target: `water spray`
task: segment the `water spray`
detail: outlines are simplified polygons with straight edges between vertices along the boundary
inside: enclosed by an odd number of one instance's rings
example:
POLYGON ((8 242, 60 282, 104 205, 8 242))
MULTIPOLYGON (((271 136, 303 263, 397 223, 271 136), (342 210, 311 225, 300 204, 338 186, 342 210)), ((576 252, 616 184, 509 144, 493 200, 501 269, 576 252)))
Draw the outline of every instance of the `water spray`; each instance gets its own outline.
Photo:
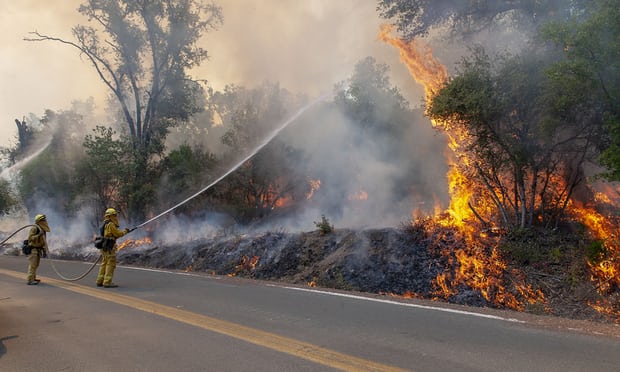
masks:
MULTIPOLYGON (((212 187, 218 183, 237 169, 244 163, 249 160, 259 152, 264 147, 274 139, 280 132, 297 119, 306 111, 322 100, 329 96, 329 94, 324 94, 299 109, 294 115, 284 122, 268 136, 251 152, 244 158, 236 164, 228 171, 214 181, 186 199, 161 213, 150 219, 130 229, 129 232, 142 227, 155 220, 169 213, 193 199, 212 187)), ((79 276, 74 278, 69 278, 62 275, 56 268, 52 260, 50 260, 51 265, 56 274, 61 278, 67 281, 76 281, 81 279, 90 273, 102 257, 101 255, 93 262, 88 270, 79 276)), ((17 233, 26 228, 35 226, 37 225, 25 225, 14 232, 2 241, 0 243, 2 245, 17 233)), ((41 153, 49 144, 48 142, 45 146, 34 154, 25 159, 21 163, 26 161, 41 153)), ((7 168, 0 176, 4 176, 7 168)))
POLYGON ((264 147, 269 143, 284 129, 303 114, 303 113, 316 104, 330 95, 331 94, 323 94, 301 108, 291 117, 282 124, 268 136, 249 154, 221 176, 208 185, 186 199, 161 213, 150 219, 134 227, 130 231, 140 228, 157 219, 169 213, 193 199, 212 187, 228 176, 237 169, 244 163, 249 160, 259 152, 264 147))
POLYGON ((25 164, 42 153, 52 142, 52 137, 49 137, 46 143, 38 150, 32 154, 21 160, 16 163, 10 167, 5 169, 0 173, 0 177, 6 180, 10 180, 10 174, 13 169, 19 169, 25 164))

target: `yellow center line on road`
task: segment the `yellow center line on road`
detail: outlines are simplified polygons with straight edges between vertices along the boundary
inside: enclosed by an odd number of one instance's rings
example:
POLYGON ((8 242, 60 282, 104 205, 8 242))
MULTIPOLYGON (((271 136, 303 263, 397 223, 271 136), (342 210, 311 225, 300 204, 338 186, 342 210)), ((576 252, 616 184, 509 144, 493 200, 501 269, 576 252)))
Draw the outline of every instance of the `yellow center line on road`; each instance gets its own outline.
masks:
MULTIPOLYGON (((341 353, 305 342, 230 322, 172 307, 123 295, 113 291, 94 288, 51 278, 45 278, 45 283, 74 292, 126 306, 191 325, 281 352, 327 366, 345 371, 377 371, 386 372, 409 371, 402 369, 341 353)), ((25 278, 23 273, 4 269, 0 269, 1 274, 21 279, 25 278)))

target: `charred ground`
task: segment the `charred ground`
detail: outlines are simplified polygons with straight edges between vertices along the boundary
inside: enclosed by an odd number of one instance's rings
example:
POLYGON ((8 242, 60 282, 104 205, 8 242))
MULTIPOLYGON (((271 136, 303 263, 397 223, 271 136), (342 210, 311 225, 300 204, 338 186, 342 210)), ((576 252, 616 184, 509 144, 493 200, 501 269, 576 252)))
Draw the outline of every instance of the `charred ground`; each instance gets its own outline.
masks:
MULTIPOLYGON (((477 243, 479 247, 474 254, 492 255, 494 247, 500 247, 501 260, 505 265, 499 274, 486 267, 477 272, 458 264, 457 256, 468 245, 455 229, 438 226, 428 220, 414 225, 407 224, 400 227, 356 230, 350 229, 335 229, 328 233, 317 231, 295 233, 283 232, 266 232, 251 234, 224 234, 177 244, 162 243, 155 240, 146 245, 130 239, 118 253, 118 262, 125 265, 202 272, 215 275, 223 275, 374 294, 386 294, 409 298, 430 299, 468 306, 515 310, 536 315, 550 315, 573 319, 620 324, 620 319, 615 311, 620 303, 620 289, 614 288, 603 294, 589 279, 586 257, 591 246, 580 234, 563 231, 539 231, 528 230, 504 234, 481 234, 477 243), (449 292, 444 292, 436 280, 438 276, 457 277, 459 273, 471 276, 471 280, 452 280, 449 292), (536 301, 528 300, 524 294, 524 286, 544 294, 544 299, 536 301), (490 276, 494 285, 481 290, 473 285, 482 276, 490 276), (612 312, 596 310, 592 305, 599 303, 611 304, 612 312), (521 305, 516 307, 507 302, 505 298, 513 298, 521 305)), ((51 253, 57 258, 92 261, 99 253, 88 244, 87 248, 72 247, 51 253)), ((18 254, 18 249, 5 249, 3 254, 18 254)))
POLYGON ((499 275, 485 269, 481 272, 469 272, 471 276, 495 276, 496 288, 487 288, 485 293, 466 280, 454 280, 450 293, 442 292, 435 279, 441 275, 457 278, 457 271, 470 270, 457 265, 456 252, 467 245, 454 229, 419 224, 392 228, 357 230, 337 229, 327 234, 317 231, 296 233, 274 232, 209 238, 176 245, 160 245, 155 242, 147 247, 130 245, 118 253, 121 264, 202 272, 352 291, 436 300, 469 306, 514 309, 504 298, 515 298, 521 305, 517 310, 534 314, 546 314, 574 319, 618 323, 618 317, 595 309, 590 305, 602 302, 617 304, 620 298, 619 289, 602 295, 589 279, 584 252, 588 248, 578 234, 554 231, 527 231, 479 239, 484 251, 490 255, 493 247, 499 243, 506 266, 499 275), (544 301, 532 301, 525 298, 522 286, 527 286, 544 294, 544 301))

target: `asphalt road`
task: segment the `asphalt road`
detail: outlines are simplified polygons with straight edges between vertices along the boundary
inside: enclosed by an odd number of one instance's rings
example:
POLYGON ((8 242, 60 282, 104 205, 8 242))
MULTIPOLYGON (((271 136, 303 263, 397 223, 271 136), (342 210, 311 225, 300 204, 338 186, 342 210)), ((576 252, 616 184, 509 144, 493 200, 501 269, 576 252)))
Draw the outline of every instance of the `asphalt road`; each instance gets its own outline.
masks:
MULTIPOLYGON (((59 279, 45 258, 38 273, 43 282, 37 286, 26 286, 25 274, 27 263, 26 257, 0 256, 0 371, 320 371, 346 370, 355 371, 600 371, 620 371, 620 336, 586 333, 579 322, 580 330, 573 330, 564 320, 561 327, 542 327, 540 322, 513 312, 488 311, 417 301, 339 292, 328 292, 308 288, 199 274, 118 267, 114 280, 121 286, 112 290, 94 286, 96 269, 80 281, 70 282, 59 279)), ((54 261, 58 270, 66 277, 77 277, 89 268, 86 263, 54 261)))

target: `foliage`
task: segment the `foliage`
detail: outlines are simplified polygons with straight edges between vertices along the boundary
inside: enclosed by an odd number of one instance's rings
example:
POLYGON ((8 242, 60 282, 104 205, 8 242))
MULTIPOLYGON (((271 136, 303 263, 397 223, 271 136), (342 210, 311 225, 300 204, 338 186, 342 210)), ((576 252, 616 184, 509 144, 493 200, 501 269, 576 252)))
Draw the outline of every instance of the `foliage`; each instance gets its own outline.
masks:
POLYGON ((602 151, 601 162, 607 169, 604 175, 608 180, 620 180, 620 73, 620 4, 619 0, 597 0, 591 2, 585 13, 563 22, 554 22, 547 25, 541 31, 541 39, 553 42, 564 54, 564 59, 550 67, 549 74, 563 97, 556 109, 557 115, 564 119, 581 118, 587 115, 591 125, 603 126, 607 132, 595 143, 602 151))
POLYGON ((127 198, 127 207, 139 218, 145 215, 155 196, 155 191, 150 181, 159 174, 152 163, 154 157, 163 155, 165 139, 170 129, 204 108, 204 92, 201 85, 189 77, 188 71, 197 66, 207 58, 207 51, 196 44, 204 33, 219 26, 222 20, 221 8, 202 0, 160 0, 154 1, 122 0, 106 1, 88 0, 79 7, 79 12, 87 17, 95 26, 77 25, 72 29, 75 42, 34 32, 28 41, 55 41, 76 48, 93 66, 105 86, 109 88, 119 106, 132 145, 129 169, 123 191, 127 198))
POLYGON ((330 205, 321 206, 334 215, 340 212, 337 208, 342 207, 342 203, 332 203, 333 200, 349 200, 352 192, 363 190, 372 196, 387 193, 393 201, 410 199, 413 191, 422 198, 431 199, 430 194, 440 199, 448 192, 428 180, 425 175, 446 173, 444 159, 430 160, 422 156, 446 145, 430 125, 426 125, 427 118, 409 108, 409 104, 389 78, 390 72, 387 65, 379 63, 372 57, 366 57, 357 63, 351 76, 335 86, 334 104, 328 107, 337 116, 328 118, 333 121, 337 120, 346 123, 347 135, 325 140, 323 146, 331 148, 339 158, 337 167, 327 167, 323 165, 313 173, 313 178, 321 179, 321 190, 328 190, 331 195, 330 205), (366 174, 373 165, 366 160, 378 163, 385 170, 392 168, 399 169, 379 187, 376 176, 366 174))
POLYGON ((287 202, 301 198, 308 192, 308 185, 303 170, 299 165, 299 151, 277 138, 265 145, 255 156, 239 165, 240 160, 249 155, 262 145, 262 141, 285 119, 288 112, 287 107, 297 107, 296 98, 276 84, 265 83, 256 89, 247 89, 231 86, 223 92, 215 94, 212 101, 213 108, 222 120, 223 126, 227 129, 221 139, 228 149, 222 157, 222 170, 227 171, 231 168, 238 165, 237 169, 214 188, 214 197, 219 201, 219 207, 233 212, 240 222, 249 222, 267 217, 277 209, 286 206, 287 202))
POLYGON ((149 1, 126 0, 102 1, 88 0, 79 7, 79 11, 100 28, 78 25, 72 29, 76 41, 68 41, 34 32, 31 41, 57 41, 74 47, 90 61, 103 82, 111 91, 119 104, 132 139, 148 148, 152 141, 162 141, 167 129, 176 119, 183 119, 200 108, 196 101, 196 93, 202 93, 187 75, 186 71, 198 65, 207 58, 207 51, 196 45, 203 33, 221 24, 221 10, 218 6, 206 3, 201 0, 149 1))
POLYGON ((17 196, 12 189, 10 182, 4 179, 0 178, 0 215, 6 215, 10 213, 13 209, 19 206, 19 201, 17 196))
POLYGON ((72 133, 79 133, 79 128, 83 126, 82 116, 71 110, 56 112, 46 109, 45 116, 39 120, 43 124, 39 130, 35 132, 33 142, 43 151, 31 159, 21 167, 18 190, 20 196, 28 210, 40 208, 43 201, 46 207, 68 212, 73 210, 73 202, 78 192, 73 180, 76 155, 81 153, 79 144, 74 142, 72 136, 65 134, 72 133))
POLYGON ((94 205, 97 216, 101 216, 106 209, 113 206, 123 213, 127 208, 127 200, 122 195, 122 190, 129 180, 125 177, 129 172, 128 164, 130 159, 129 154, 130 144, 123 140, 116 138, 116 132, 110 127, 98 126, 93 129, 93 133, 85 136, 83 144, 87 155, 79 164, 76 171, 76 178, 82 190, 94 194, 94 205))
POLYGON ((428 109, 429 115, 438 122, 438 127, 457 136, 459 153, 468 155, 460 159, 459 166, 473 195, 468 204, 478 215, 504 227, 528 227, 536 223, 554 226, 558 223, 564 209, 576 186, 583 180, 582 165, 592 147, 592 139, 598 137, 597 126, 591 126, 589 120, 559 121, 552 116, 551 109, 559 104, 564 97, 561 90, 549 82, 545 74, 546 60, 537 55, 509 56, 493 60, 479 47, 462 63, 461 70, 434 98, 428 109))
POLYGON ((522 272, 537 273, 536 280, 548 277, 554 281, 561 279, 568 288, 570 294, 575 295, 571 288, 584 285, 589 282, 590 278, 587 262, 584 258, 584 254, 587 256, 599 248, 597 242, 590 242, 586 232, 578 229, 571 231, 565 225, 563 229, 525 228, 519 228, 511 230, 500 238, 498 246, 504 257, 522 272))
POLYGON ((380 135, 386 137, 400 137, 403 129, 403 118, 398 116, 407 108, 407 102, 396 87, 392 86, 388 77, 389 67, 384 64, 378 64, 374 58, 367 57, 357 63, 353 74, 349 80, 341 83, 336 87, 337 91, 334 100, 335 104, 357 125, 362 132, 367 132, 371 135, 380 135))
POLYGON ((410 40, 417 37, 426 35, 432 27, 447 25, 452 29, 454 35, 468 35, 484 29, 493 23, 509 17, 519 19, 518 24, 527 25, 565 16, 580 9, 587 0, 575 0, 568 2, 564 0, 519 1, 509 0, 482 1, 468 0, 379 0, 377 8, 382 18, 393 21, 405 39, 410 40))
POLYGON ((607 250, 605 246, 602 241, 593 241, 587 247, 586 252, 586 256, 589 262, 593 264, 597 264, 601 262, 606 256, 607 250))
POLYGON ((314 221, 315 226, 317 227, 319 231, 322 235, 326 235, 332 233, 334 230, 334 226, 330 224, 330 222, 328 218, 323 215, 322 215, 320 221, 314 221))
MULTIPOLYGON (((159 196, 158 199, 160 203, 166 203, 179 202, 181 197, 186 197, 190 191, 193 193, 204 186, 210 180, 215 179, 214 175, 218 169, 218 160, 215 155, 203 150, 201 147, 192 147, 186 144, 183 144, 168 154, 162 162, 162 176, 158 191, 159 196)), ((192 203, 194 209, 204 209, 205 206, 200 207, 196 207, 197 203, 200 203, 200 198, 192 203)))

